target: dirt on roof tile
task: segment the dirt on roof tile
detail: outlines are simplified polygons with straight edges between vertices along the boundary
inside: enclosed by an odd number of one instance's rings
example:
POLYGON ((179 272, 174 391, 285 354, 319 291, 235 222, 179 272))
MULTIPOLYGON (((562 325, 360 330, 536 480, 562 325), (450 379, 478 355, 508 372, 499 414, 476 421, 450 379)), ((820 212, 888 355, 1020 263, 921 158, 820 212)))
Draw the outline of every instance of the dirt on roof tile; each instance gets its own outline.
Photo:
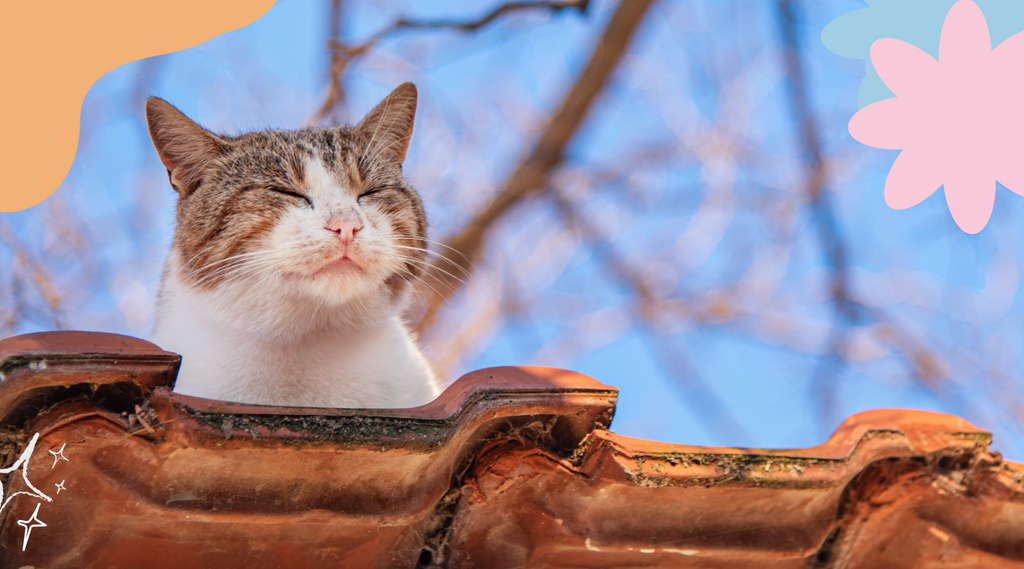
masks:
POLYGON ((141 340, 98 333, 45 333, 0 340, 0 466, 19 467, 2 478, 4 507, 0 512, 0 568, 35 567, 565 567, 1024 567, 1024 466, 1004 461, 989 449, 990 435, 957 417, 920 411, 876 410, 850 417, 823 446, 789 450, 716 448, 666 444, 620 436, 609 431, 618 391, 581 374, 544 368, 511 367, 480 370, 458 380, 436 401, 415 409, 306 409, 234 404, 172 393, 179 358, 141 340), (44 524, 25 537, 33 511, 44 524))

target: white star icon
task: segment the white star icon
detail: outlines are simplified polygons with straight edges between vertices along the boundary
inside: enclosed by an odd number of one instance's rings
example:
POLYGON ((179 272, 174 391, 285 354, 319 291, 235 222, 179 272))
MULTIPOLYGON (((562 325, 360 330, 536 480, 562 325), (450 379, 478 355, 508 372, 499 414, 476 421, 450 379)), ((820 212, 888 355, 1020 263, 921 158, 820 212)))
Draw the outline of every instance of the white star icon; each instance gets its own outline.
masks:
POLYGON ((53 467, 52 465, 51 469, 55 468, 57 462, 60 460, 70 461, 65 457, 63 455, 63 451, 67 443, 64 443, 59 451, 55 452, 51 450, 50 453, 55 456, 53 467))
POLYGON ((64 484, 64 480, 62 480, 62 482, 58 484, 54 483, 57 488, 57 493, 59 496, 60 491, 62 490, 66 490, 66 488, 62 485, 64 484))
POLYGON ((29 519, 17 521, 17 524, 25 528, 25 533, 23 543, 23 550, 25 552, 32 528, 44 527, 48 526, 37 518, 38 511, 41 504, 37 504, 34 513, 29 519))

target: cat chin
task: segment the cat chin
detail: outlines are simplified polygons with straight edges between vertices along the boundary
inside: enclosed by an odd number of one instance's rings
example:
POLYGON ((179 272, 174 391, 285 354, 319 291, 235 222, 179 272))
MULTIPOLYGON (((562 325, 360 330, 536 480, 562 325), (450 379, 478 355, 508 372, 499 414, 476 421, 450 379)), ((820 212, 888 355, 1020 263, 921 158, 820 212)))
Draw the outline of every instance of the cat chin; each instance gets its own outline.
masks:
POLYGON ((372 297, 394 296, 394 291, 389 291, 385 283, 393 274, 383 271, 380 264, 347 257, 326 262, 306 261, 298 271, 280 267, 250 274, 242 278, 229 280, 210 286, 194 286, 191 279, 185 277, 181 271, 180 255, 176 252, 168 260, 169 275, 175 282, 175 289, 189 291, 193 295, 217 300, 221 307, 244 307, 252 311, 274 311, 274 304, 285 303, 295 305, 313 303, 323 308, 336 308, 355 301, 363 305, 379 305, 372 297))
POLYGON ((315 272, 312 278, 334 278, 340 275, 346 276, 355 274, 359 278, 366 273, 361 265, 354 260, 348 257, 343 257, 329 262, 315 272))
POLYGON ((392 304, 398 299, 388 299, 394 295, 385 284, 387 275, 381 276, 347 261, 343 263, 334 262, 317 271, 314 275, 297 279, 292 284, 294 293, 303 300, 337 308, 354 303, 376 305, 380 303, 392 304))

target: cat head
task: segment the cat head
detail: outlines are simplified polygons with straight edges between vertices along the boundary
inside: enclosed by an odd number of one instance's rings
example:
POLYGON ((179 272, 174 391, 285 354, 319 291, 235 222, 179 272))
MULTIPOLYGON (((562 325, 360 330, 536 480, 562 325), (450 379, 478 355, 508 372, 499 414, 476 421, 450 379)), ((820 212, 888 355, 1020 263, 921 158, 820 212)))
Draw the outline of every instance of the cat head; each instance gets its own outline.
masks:
POLYGON ((145 106, 150 135, 177 196, 177 223, 167 277, 198 293, 273 295, 266 302, 287 301, 314 303, 319 307, 382 296, 392 305, 400 302, 410 281, 421 275, 425 262, 427 225, 420 197, 404 180, 401 168, 411 138, 418 92, 410 82, 400 85, 355 127, 311 128, 296 131, 264 130, 234 136, 214 135, 159 98, 150 98, 145 106))

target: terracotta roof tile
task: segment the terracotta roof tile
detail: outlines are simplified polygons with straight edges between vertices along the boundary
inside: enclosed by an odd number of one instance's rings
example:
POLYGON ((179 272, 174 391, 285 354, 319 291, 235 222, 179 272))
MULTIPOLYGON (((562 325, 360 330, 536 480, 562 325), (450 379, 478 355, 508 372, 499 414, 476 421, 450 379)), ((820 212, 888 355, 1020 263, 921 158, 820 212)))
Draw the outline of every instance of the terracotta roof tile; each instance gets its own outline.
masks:
POLYGON ((874 410, 849 418, 823 446, 788 450, 694 447, 634 439, 609 432, 617 391, 581 374, 543 368, 494 368, 465 375, 428 406, 394 410, 303 409, 233 404, 171 393, 179 359, 141 340, 95 333, 45 333, 0 340, 0 425, 4 425, 2 465, 12 465, 37 432, 39 436, 26 477, 53 502, 27 494, 26 478, 10 475, 3 490, 12 500, 0 514, 0 567, 435 567, 1024 567, 1024 468, 989 451, 990 435, 954 416, 907 410, 874 410), (34 531, 24 553, 21 525, 40 502, 39 518, 48 525, 34 531), (47 451, 63 447, 68 461, 52 464, 47 451), (47 492, 63 480, 66 493, 47 492))

